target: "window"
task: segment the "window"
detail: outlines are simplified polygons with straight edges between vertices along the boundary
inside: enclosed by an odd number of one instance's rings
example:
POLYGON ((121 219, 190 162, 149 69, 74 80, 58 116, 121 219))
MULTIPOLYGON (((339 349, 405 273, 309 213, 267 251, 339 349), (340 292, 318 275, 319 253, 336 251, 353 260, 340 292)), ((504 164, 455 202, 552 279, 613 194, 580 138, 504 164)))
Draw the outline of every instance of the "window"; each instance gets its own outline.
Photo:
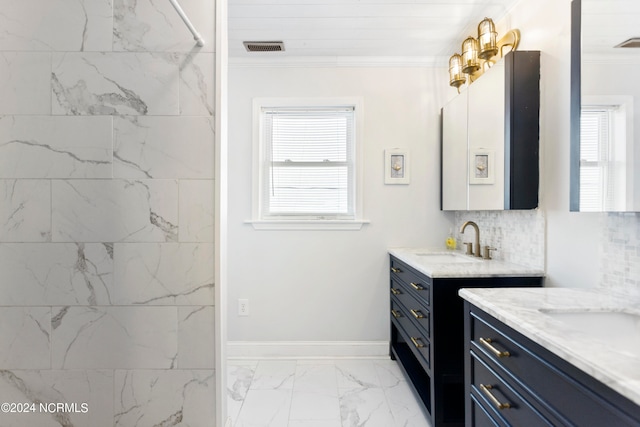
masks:
POLYGON ((279 223, 278 229, 286 223, 308 228, 310 224, 325 224, 341 225, 358 223, 361 213, 358 187, 359 181, 357 135, 357 127, 359 108, 356 102, 347 103, 336 100, 256 100, 254 107, 254 121, 257 125, 254 129, 257 148, 254 144, 254 166, 257 177, 254 181, 254 224, 279 223))
POLYGON ((626 147, 626 109, 624 105, 583 105, 581 112, 580 172, 580 211, 607 211, 624 210, 625 199, 626 147))

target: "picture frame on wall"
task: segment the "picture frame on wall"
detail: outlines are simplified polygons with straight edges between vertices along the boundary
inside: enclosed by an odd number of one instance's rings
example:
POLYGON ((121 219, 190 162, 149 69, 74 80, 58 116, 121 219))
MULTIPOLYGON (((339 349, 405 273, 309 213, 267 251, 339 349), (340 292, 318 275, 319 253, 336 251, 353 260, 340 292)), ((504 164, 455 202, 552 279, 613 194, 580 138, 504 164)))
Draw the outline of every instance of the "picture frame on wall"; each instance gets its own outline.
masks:
POLYGON ((395 149, 386 149, 384 153, 385 155, 385 184, 410 184, 409 152, 406 150, 394 148, 395 149))
POLYGON ((495 178, 494 151, 490 150, 478 149, 480 150, 473 150, 470 154, 469 183, 475 185, 494 184, 495 178))

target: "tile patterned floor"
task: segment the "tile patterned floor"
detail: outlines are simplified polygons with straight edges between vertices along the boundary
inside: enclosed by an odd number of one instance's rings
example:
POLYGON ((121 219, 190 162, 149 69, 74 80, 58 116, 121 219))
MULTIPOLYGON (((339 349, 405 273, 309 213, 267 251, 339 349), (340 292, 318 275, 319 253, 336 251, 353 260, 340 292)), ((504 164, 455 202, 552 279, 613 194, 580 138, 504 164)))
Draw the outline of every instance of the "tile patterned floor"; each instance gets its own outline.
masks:
POLYGON ((360 359, 356 360, 265 360, 256 361, 234 360, 228 361, 228 414, 232 417, 234 427, 424 427, 430 426, 414 395, 395 361, 360 359))

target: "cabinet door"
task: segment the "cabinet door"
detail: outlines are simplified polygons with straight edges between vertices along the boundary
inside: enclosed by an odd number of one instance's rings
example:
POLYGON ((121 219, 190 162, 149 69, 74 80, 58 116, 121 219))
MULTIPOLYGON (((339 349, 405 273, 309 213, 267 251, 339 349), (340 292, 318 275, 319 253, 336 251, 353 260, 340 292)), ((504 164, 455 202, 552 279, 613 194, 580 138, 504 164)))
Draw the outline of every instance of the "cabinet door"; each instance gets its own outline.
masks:
POLYGON ((504 210, 504 158, 505 136, 505 61, 499 61, 468 88, 468 127, 469 171, 469 195, 468 210, 504 210))
POLYGON ((467 93, 466 91, 457 96, 442 109, 442 210, 468 210, 467 183, 468 157, 467 152, 467 93))

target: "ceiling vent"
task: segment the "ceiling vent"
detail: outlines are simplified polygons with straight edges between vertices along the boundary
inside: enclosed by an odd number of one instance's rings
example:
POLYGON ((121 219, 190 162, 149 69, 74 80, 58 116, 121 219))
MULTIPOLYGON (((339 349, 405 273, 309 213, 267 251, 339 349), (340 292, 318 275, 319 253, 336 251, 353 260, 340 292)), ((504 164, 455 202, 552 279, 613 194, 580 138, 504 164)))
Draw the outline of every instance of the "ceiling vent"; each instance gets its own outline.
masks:
POLYGON ((248 52, 279 52, 285 50, 283 41, 244 41, 243 44, 248 52))
POLYGON ((615 46, 617 48, 640 48, 640 37, 636 37, 629 39, 615 46))

